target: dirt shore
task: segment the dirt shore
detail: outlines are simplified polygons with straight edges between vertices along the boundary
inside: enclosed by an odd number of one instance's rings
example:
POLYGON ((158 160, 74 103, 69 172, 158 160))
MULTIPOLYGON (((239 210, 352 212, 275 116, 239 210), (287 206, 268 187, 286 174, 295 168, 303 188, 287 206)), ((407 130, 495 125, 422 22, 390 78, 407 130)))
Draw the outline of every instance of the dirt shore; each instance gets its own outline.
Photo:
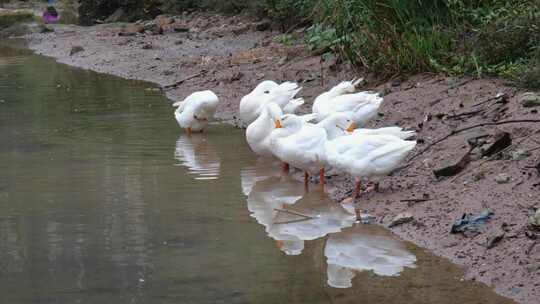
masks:
MULTIPOLYGON (((540 205, 538 198, 540 182, 539 172, 533 167, 539 162, 540 123, 511 123, 472 129, 450 137, 414 159, 409 166, 383 181, 381 193, 369 192, 355 203, 384 223, 403 211, 412 214, 415 220, 390 228, 394 233, 458 264, 465 266, 467 279, 483 282, 494 287, 497 292, 523 303, 537 303, 540 296, 540 244, 534 247, 536 234, 527 228, 527 219, 540 205), (454 176, 437 179, 432 171, 455 163, 470 150, 466 139, 477 137, 488 147, 496 132, 507 131, 512 139, 512 146, 488 158, 474 158, 462 172, 454 176), (465 213, 478 213, 489 208, 494 214, 492 219, 480 227, 480 234, 450 234, 451 225, 465 213), (485 246, 487 239, 504 233, 504 237, 489 250, 485 246)), ((351 67, 335 58, 327 58, 323 63, 320 56, 311 55, 302 45, 286 46, 273 41, 277 33, 268 28, 268 23, 241 17, 225 17, 198 13, 175 17, 173 22, 165 19, 164 34, 134 34, 142 28, 136 25, 108 24, 85 28, 65 25, 55 25, 53 33, 28 35, 29 45, 36 53, 56 58, 61 63, 132 79, 144 80, 159 84, 171 100, 180 100, 194 90, 213 89, 221 98, 217 118, 235 121, 240 98, 263 79, 298 81, 304 88, 301 94, 308 102, 303 110, 308 111, 315 96, 342 80, 349 80, 358 76, 351 67)), ((367 82, 363 87, 385 93, 381 114, 369 127, 397 125, 419 131, 417 153, 436 140, 459 128, 481 123, 540 118, 536 107, 522 107, 519 99, 525 91, 505 85, 502 80, 457 78, 425 74, 386 83, 367 82), (501 92, 505 97, 496 97, 501 92)), ((342 176, 329 178, 328 192, 339 202, 351 193, 352 183, 350 179, 342 176)), ((147 29, 152 32, 152 24, 147 24, 147 29)))

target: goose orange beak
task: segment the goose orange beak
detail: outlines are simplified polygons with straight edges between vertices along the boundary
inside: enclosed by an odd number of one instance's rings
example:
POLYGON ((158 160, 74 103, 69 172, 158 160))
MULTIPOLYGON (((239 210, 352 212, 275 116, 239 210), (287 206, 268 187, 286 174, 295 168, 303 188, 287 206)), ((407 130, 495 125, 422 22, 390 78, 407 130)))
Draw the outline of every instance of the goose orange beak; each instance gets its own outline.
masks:
POLYGON ((275 128, 277 129, 282 128, 281 120, 280 119, 276 119, 278 120, 275 120, 275 128))
POLYGON ((357 128, 357 124, 354 122, 352 122, 346 130, 347 132, 352 133, 353 133, 356 128, 357 128))

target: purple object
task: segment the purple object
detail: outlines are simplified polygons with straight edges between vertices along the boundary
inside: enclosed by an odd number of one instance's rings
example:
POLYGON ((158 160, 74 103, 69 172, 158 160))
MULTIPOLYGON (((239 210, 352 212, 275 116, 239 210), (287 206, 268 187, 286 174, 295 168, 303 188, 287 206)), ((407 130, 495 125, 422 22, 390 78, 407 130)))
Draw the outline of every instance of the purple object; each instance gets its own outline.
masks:
POLYGON ((54 7, 50 6, 43 12, 42 17, 44 22, 47 23, 54 23, 59 21, 60 17, 58 13, 54 7))

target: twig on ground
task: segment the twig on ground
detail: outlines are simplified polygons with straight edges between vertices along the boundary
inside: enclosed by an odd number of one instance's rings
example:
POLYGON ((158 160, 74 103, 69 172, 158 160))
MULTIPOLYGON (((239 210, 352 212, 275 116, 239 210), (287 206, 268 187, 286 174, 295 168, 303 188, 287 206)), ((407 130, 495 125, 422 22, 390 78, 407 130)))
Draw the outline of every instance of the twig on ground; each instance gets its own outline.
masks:
POLYGON ((274 225, 287 224, 300 222, 312 220, 312 218, 304 218, 300 219, 292 220, 288 221, 278 222, 273 222, 274 225))
POLYGON ((524 180, 520 180, 519 182, 513 185, 511 189, 513 190, 519 186, 519 185, 523 184, 524 180))
POLYGON ((411 207, 418 203, 423 202, 430 201, 434 200, 430 198, 419 198, 417 199, 404 199, 399 201, 402 202, 406 202, 408 207, 411 207))
POLYGON ((482 105, 491 101, 498 100, 500 100, 504 102, 505 100, 508 101, 508 94, 504 93, 501 95, 497 94, 496 96, 492 97, 489 98, 481 102, 477 103, 473 105, 472 106, 472 107, 476 107, 482 105))
POLYGON ((163 89, 169 89, 174 88, 184 83, 184 82, 200 76, 203 76, 208 71, 204 70, 203 70, 198 73, 194 74, 193 74, 182 79, 173 84, 169 85, 163 87, 163 89))
POLYGON ((434 200, 430 198, 418 198, 416 199, 403 199, 399 201, 402 202, 421 202, 434 200))
POLYGON ((445 117, 448 119, 452 119, 461 118, 463 116, 472 116, 480 113, 484 111, 484 109, 480 109, 478 110, 471 111, 469 112, 465 112, 453 115, 449 115, 445 117))
POLYGON ((295 211, 289 210, 284 209, 274 208, 275 211, 286 213, 294 215, 303 217, 309 219, 313 219, 314 217, 303 214, 295 211))
POLYGON ((447 135, 441 138, 430 144, 419 152, 412 156, 409 160, 410 161, 421 155, 427 151, 432 147, 444 141, 450 137, 469 130, 480 127, 487 126, 501 125, 515 123, 536 123, 540 122, 540 120, 536 119, 525 119, 521 120, 511 120, 496 122, 489 122, 481 123, 455 130, 452 131, 447 135))

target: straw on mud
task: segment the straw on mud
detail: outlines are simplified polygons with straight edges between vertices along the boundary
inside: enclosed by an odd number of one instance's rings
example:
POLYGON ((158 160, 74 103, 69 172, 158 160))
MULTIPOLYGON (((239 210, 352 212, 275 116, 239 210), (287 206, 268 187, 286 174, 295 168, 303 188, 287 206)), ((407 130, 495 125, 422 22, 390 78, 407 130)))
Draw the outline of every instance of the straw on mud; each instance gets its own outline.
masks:
POLYGON ((286 213, 303 217, 309 219, 313 219, 314 217, 303 214, 295 211, 289 210, 284 209, 274 208, 275 211, 286 213))

